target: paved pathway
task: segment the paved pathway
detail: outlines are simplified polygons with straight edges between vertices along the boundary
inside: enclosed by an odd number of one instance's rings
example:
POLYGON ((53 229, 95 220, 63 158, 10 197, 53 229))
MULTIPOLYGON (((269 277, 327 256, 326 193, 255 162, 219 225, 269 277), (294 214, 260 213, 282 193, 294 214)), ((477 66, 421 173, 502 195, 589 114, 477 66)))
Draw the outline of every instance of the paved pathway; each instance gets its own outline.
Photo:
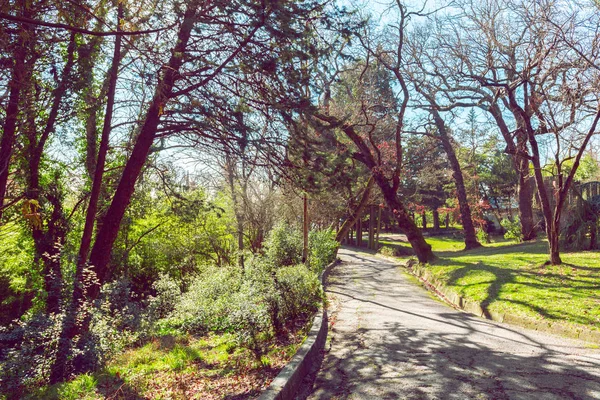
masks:
POLYGON ((395 264, 342 248, 340 255, 343 261, 332 272, 327 290, 332 306, 329 350, 317 375, 310 399, 569 399, 600 399, 600 351, 584 343, 484 320, 453 309, 431 298, 425 290, 406 278, 395 264))

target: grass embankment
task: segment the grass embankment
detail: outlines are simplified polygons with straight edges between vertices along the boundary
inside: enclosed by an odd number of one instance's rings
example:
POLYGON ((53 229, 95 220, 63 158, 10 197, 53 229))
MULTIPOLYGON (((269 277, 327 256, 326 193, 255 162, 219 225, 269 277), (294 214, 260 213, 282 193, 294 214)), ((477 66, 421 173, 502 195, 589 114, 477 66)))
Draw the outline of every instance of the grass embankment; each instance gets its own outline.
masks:
POLYGON ((42 390, 34 395, 36 398, 70 400, 89 399, 220 399, 242 399, 255 398, 294 354, 306 335, 304 327, 291 335, 286 340, 273 341, 268 351, 258 359, 255 354, 246 348, 237 345, 234 336, 230 334, 214 335, 198 338, 187 335, 176 337, 168 335, 157 338, 140 347, 130 349, 112 359, 104 369, 95 373, 80 375, 71 381, 42 390))
MULTIPOLYGON (((460 239, 449 237, 433 237, 427 239, 439 259, 436 263, 427 266, 433 276, 467 300, 479 302, 491 312, 533 318, 541 322, 552 323, 558 322, 577 328, 583 327, 600 329, 600 252, 596 251, 566 252, 561 254, 563 264, 559 266, 543 265, 548 259, 546 242, 541 240, 531 243, 518 244, 503 240, 486 245, 482 248, 469 251, 461 251, 464 246, 460 239)), ((408 246, 408 244, 394 241, 384 241, 385 246, 408 246)))

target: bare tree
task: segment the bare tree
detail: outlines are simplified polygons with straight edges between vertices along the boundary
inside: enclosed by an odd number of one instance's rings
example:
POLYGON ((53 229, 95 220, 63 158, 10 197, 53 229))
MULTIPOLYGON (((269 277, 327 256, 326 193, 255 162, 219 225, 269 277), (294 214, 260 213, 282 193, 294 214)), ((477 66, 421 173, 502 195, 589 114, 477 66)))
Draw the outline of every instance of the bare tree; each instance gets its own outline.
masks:
POLYGON ((530 161, 526 154, 527 138, 523 130, 518 128, 518 122, 507 109, 503 99, 497 95, 497 87, 481 86, 479 78, 501 81, 506 75, 515 76, 519 74, 519 66, 514 62, 515 69, 506 68, 506 60, 513 59, 515 50, 523 40, 521 28, 513 29, 495 29, 503 17, 499 11, 503 7, 499 3, 488 1, 461 2, 459 15, 439 14, 428 29, 423 27, 418 31, 425 41, 420 52, 421 63, 426 63, 431 66, 427 71, 430 77, 429 82, 434 81, 441 104, 448 109, 460 107, 478 107, 487 113, 494 122, 506 144, 505 152, 512 156, 513 166, 519 177, 519 181, 517 194, 522 238, 529 241, 536 237, 533 208, 534 180, 530 171, 530 161))
POLYGON ((407 43, 408 54, 410 55, 409 67, 406 72, 409 76, 411 85, 420 98, 416 106, 427 111, 436 129, 426 129, 415 133, 427 135, 439 140, 447 156, 452 171, 452 175, 456 188, 457 195, 465 237, 465 244, 467 250, 482 246, 477 239, 466 189, 462 169, 455 152, 452 138, 442 113, 454 110, 463 107, 471 107, 477 105, 469 99, 449 102, 445 94, 449 79, 437 71, 435 64, 431 63, 432 58, 432 50, 428 41, 428 37, 425 30, 414 29, 407 43))
POLYGON ((559 247, 560 222, 563 207, 582 156, 596 130, 599 114, 597 89, 599 76, 596 61, 589 58, 598 55, 596 30, 587 30, 591 51, 585 55, 563 39, 586 27, 572 22, 577 13, 561 6, 559 2, 550 1, 534 2, 513 1, 500 4, 493 2, 467 2, 464 6, 467 22, 459 28, 468 32, 468 41, 454 42, 453 48, 470 49, 460 52, 461 74, 478 84, 478 89, 506 138, 516 138, 516 143, 507 140, 507 149, 518 157, 523 164, 531 161, 549 243, 550 263, 560 264, 559 247), (513 117, 515 129, 510 132, 502 122, 507 112, 513 117), (574 160, 574 167, 566 173, 562 165, 568 160, 574 160), (551 180, 545 179, 545 174, 554 175, 551 180))

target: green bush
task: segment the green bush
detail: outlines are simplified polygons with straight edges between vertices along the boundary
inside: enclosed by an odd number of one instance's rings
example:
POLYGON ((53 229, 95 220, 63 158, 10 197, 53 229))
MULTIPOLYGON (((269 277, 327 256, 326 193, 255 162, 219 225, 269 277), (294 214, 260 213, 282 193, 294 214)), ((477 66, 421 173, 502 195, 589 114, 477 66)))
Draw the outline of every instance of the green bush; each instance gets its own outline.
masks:
POLYGON ((276 267, 296 265, 302 261, 303 241, 302 232, 285 223, 278 223, 269 234, 265 244, 266 249, 265 253, 270 262, 276 267))
POLYGON ((330 228, 325 230, 314 230, 309 233, 309 264, 312 271, 319 273, 329 264, 335 260, 339 244, 335 239, 335 233, 333 229, 330 228))
POLYGON ((53 315, 49 316, 38 313, 26 321, 14 321, 10 327, 0 327, 0 397, 7 396, 6 398, 22 398, 24 394, 46 383, 50 373, 51 364, 55 357, 58 343, 58 339, 64 315, 53 315))
POLYGON ((267 241, 265 256, 256 255, 247 257, 243 269, 238 266, 217 267, 213 266, 205 267, 199 275, 191 281, 188 292, 180 294, 178 285, 165 276, 155 283, 156 296, 150 299, 148 309, 156 309, 163 318, 156 323, 154 332, 184 332, 200 334, 210 331, 234 333, 239 342, 260 355, 264 349, 265 338, 283 333, 287 324, 299 317, 304 317, 315 311, 322 298, 322 290, 318 275, 325 265, 334 260, 338 245, 331 230, 310 232, 310 267, 299 263, 302 255, 302 238, 300 233, 287 225, 280 224, 271 233, 267 241))
POLYGON ((279 309, 278 318, 283 322, 315 311, 322 298, 322 290, 320 282, 316 273, 310 270, 303 264, 285 267, 278 269, 276 273, 277 288, 281 297, 281 302, 279 309))
POLYGON ((479 243, 489 243, 491 242, 489 233, 484 229, 480 228, 478 228, 476 232, 476 236, 479 243))
POLYGON ((189 332, 200 333, 208 331, 230 331, 230 323, 229 319, 232 307, 237 300, 234 295, 239 292, 242 284, 242 270, 237 267, 208 267, 191 283, 188 291, 182 295, 180 302, 175 306, 175 310, 169 318, 169 325, 189 332))
POLYGON ((304 316, 316 310, 322 298, 322 289, 317 274, 302 264, 281 267, 274 270, 269 258, 256 256, 247 260, 244 271, 237 267, 209 268, 200 276, 193 281, 188 292, 184 293, 170 316, 157 324, 157 329, 162 331, 175 329, 192 333, 203 333, 209 331, 234 333, 240 342, 260 354, 262 339, 282 332, 286 324, 298 317, 304 316))
POLYGON ((156 293, 155 296, 150 296, 148 300, 148 314, 157 319, 163 318, 170 314, 174 310, 180 299, 181 295, 181 289, 179 283, 168 275, 162 274, 157 281, 154 282, 152 287, 156 293))
POLYGON ((522 242, 521 226, 520 221, 518 216, 512 221, 507 218, 502 218, 501 225, 505 230, 504 238, 510 240, 515 240, 518 242, 522 242))
POLYGON ((392 257, 407 257, 414 256, 414 252, 411 247, 396 245, 391 246, 387 245, 384 245, 380 247, 379 251, 382 255, 392 257))
POLYGON ((200 334, 209 331, 234 333, 240 344, 247 346, 258 354, 262 352, 262 338, 272 335, 274 327, 278 326, 279 321, 277 312, 281 297, 275 288, 274 278, 269 264, 257 258, 247 260, 244 272, 238 267, 208 268, 191 283, 189 291, 183 294, 180 301, 169 317, 157 323, 157 331, 167 331, 174 330, 200 334))

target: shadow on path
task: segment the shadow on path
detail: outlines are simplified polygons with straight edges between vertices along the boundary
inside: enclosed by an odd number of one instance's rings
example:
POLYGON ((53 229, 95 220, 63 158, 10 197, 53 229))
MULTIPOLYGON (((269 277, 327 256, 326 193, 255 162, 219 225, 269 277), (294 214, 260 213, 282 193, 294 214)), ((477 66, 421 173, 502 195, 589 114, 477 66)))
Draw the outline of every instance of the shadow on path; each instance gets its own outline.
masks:
POLYGON ((452 309, 431 299, 422 289, 406 281, 394 264, 343 250, 341 254, 344 262, 333 270, 327 292, 331 302, 333 314, 330 335, 330 346, 313 384, 307 383, 313 390, 311 394, 307 391, 298 398, 326 399, 600 399, 600 352, 587 347, 582 343, 483 320, 452 309))

